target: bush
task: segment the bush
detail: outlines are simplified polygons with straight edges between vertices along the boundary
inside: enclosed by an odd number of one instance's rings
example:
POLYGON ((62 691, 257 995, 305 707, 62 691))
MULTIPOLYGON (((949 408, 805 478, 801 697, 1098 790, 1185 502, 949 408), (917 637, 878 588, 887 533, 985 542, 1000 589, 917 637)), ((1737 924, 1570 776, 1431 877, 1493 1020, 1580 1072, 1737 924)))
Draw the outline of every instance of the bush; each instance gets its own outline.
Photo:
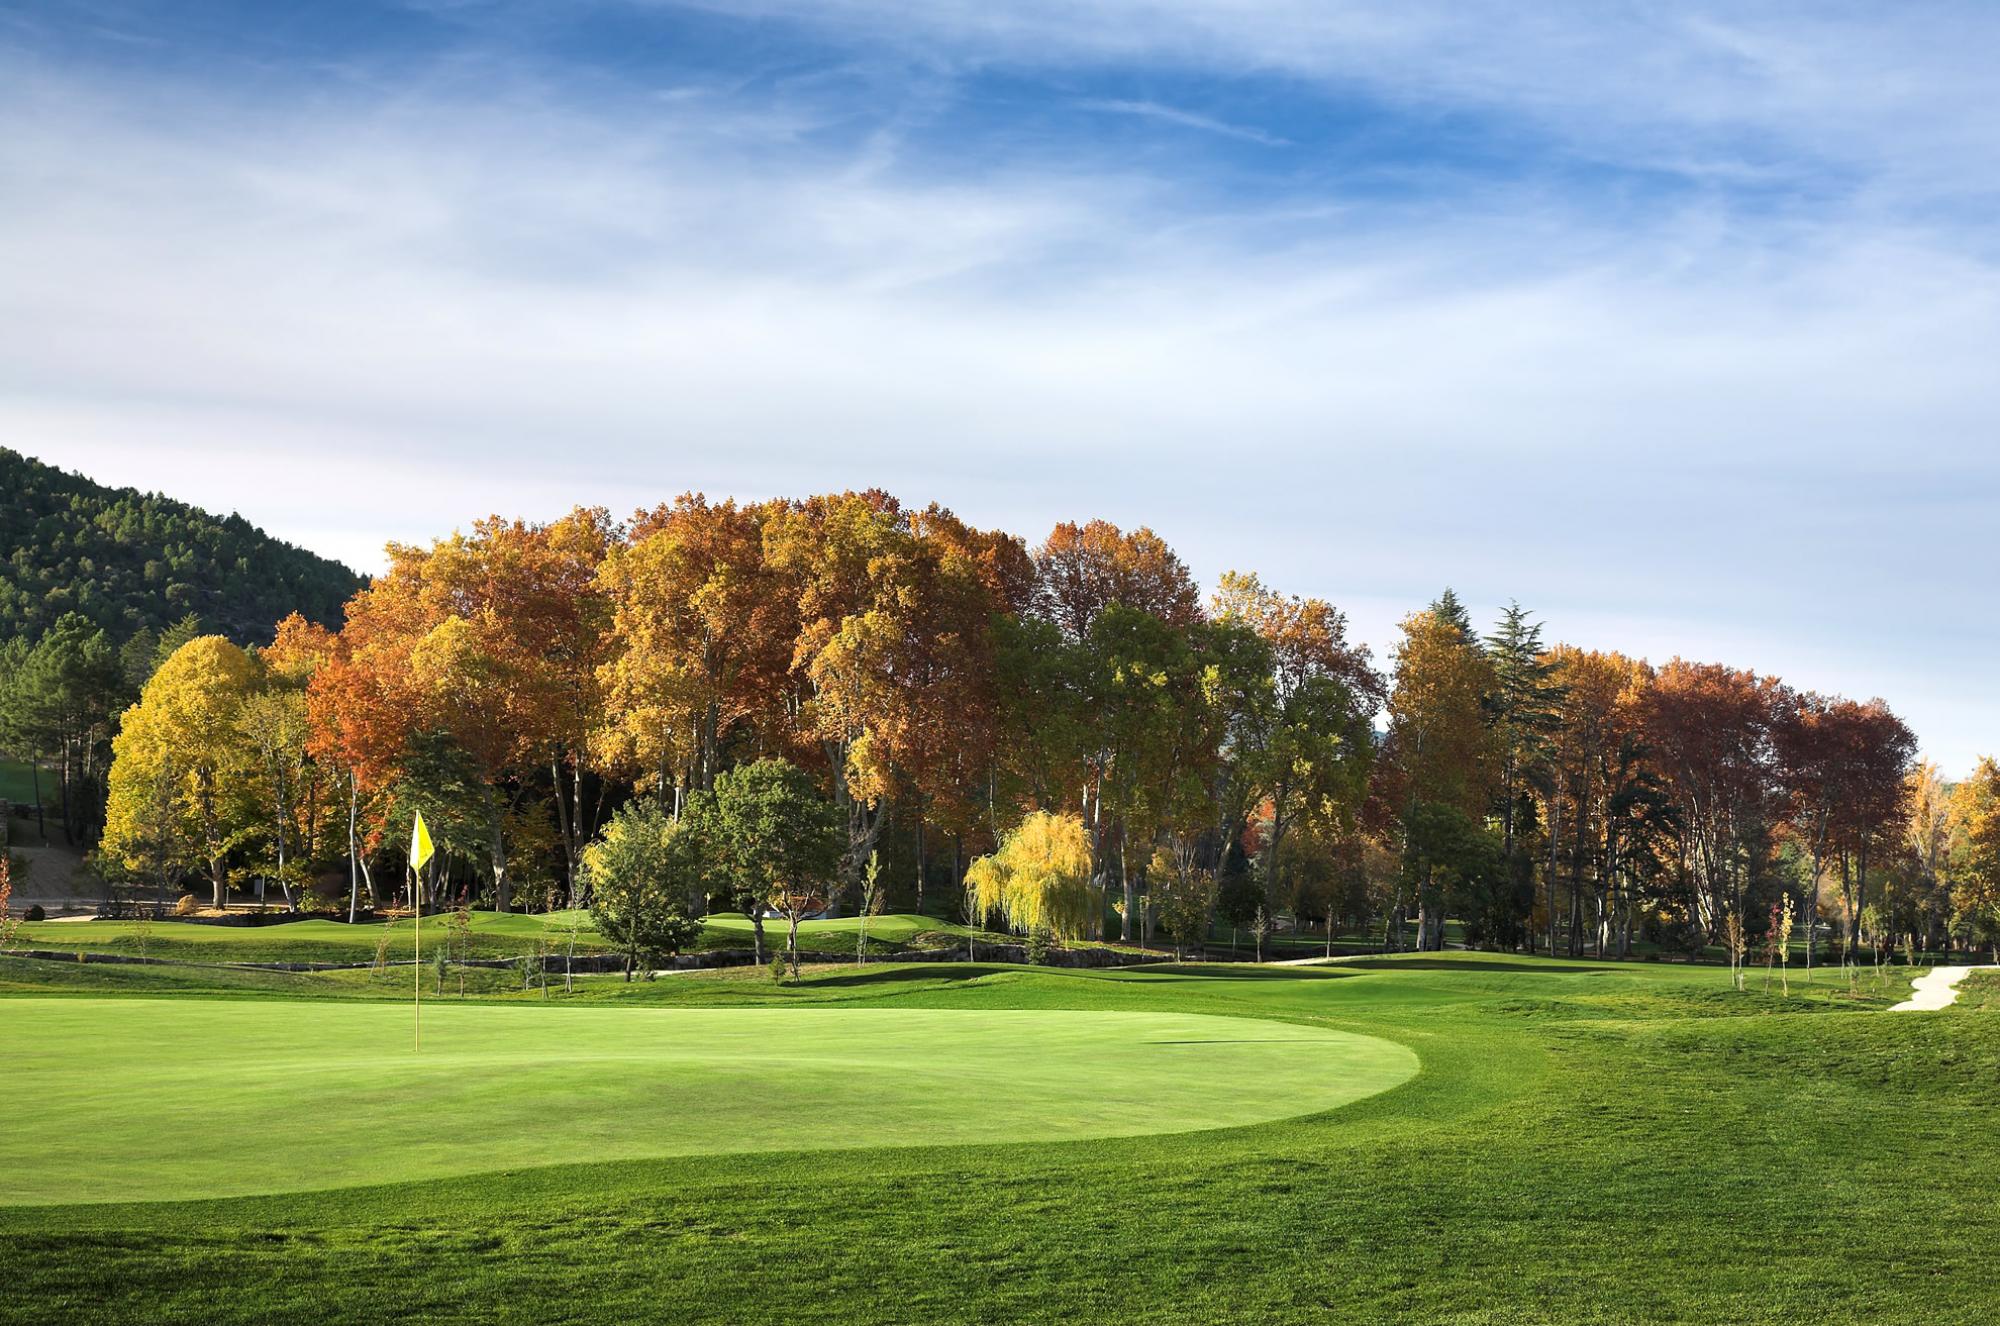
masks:
POLYGON ((173 910, 174 916, 183 917, 194 915, 200 908, 200 903, 197 897, 191 893, 185 893, 180 896, 175 905, 173 910))
POLYGON ((1052 946, 1052 933, 1047 927, 1035 927, 1028 932, 1025 943, 1025 955, 1027 963, 1031 965, 1047 965, 1052 946))
POLYGON ((787 978, 788 965, 786 956, 783 951, 774 953, 768 965, 769 974, 774 984, 783 984, 787 978))
POLYGON ((23 918, 28 921, 42 921, 46 919, 45 909, 39 904, 33 904, 28 907, 23 918))

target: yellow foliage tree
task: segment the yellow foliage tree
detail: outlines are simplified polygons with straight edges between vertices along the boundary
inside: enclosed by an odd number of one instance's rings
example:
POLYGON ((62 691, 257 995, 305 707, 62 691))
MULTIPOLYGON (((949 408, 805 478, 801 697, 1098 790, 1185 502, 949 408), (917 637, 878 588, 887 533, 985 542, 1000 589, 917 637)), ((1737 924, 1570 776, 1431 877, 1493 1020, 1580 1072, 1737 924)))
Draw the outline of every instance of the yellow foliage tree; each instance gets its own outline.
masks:
POLYGON ((1963 845, 1963 863, 1951 890, 1954 918, 1959 931, 1968 938, 1992 944, 2000 962, 2000 766, 1990 757, 1981 759, 1972 776, 1953 790, 1949 814, 1957 837, 1963 845))
POLYGON ((1101 918, 1102 900, 1098 889, 1092 885, 1090 842, 1079 815, 1034 812, 1003 838, 996 853, 975 859, 966 875, 966 888, 978 918, 998 911, 1012 928, 1027 933, 1045 929, 1061 942, 1086 937, 1101 918))
POLYGON ((222 636, 203 636, 181 645, 152 676, 137 702, 125 714, 114 745, 102 850, 129 869, 164 875, 180 868, 206 868, 217 908, 226 903, 226 857, 252 816, 247 784, 253 774, 237 727, 244 702, 257 688, 260 669, 255 659, 222 636))

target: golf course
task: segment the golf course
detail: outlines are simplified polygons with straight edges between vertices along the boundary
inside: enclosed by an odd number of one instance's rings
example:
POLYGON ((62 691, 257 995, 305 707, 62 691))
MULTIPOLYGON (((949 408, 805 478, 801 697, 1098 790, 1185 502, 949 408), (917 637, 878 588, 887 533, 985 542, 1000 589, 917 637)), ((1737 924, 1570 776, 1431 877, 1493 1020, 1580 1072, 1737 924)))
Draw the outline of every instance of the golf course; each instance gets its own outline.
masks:
POLYGON ((58 1118, 99 1118, 100 1126, 31 1148, 32 1121, 0 1123, 0 1145, 23 1158, 3 1199, 10 1203, 229 1196, 380 1182, 385 1159, 402 1178, 665 1155, 1002 1141, 1028 1142, 1215 1128, 1334 1108, 1394 1086, 1416 1073, 1416 1055, 1390 1042, 1331 1030, 1176 1013, 974 1010, 481 1008, 452 1004, 430 1010, 429 1048, 416 1046, 415 1016, 392 1004, 240 1005, 209 1001, 53 1000, 10 1004, 10 1087, 58 1118), (492 1137, 478 1148, 434 1131, 385 1152, 377 1106, 387 1100, 419 1117, 480 1117, 492 1137), (259 1127, 222 1149, 202 1144, 206 1122, 236 1110, 265 1120, 325 1116, 306 1139, 259 1127), (91 1045, 91 1072, 73 1071, 74 1046, 91 1045), (818 1116, 843 1121, 838 1129, 801 1131, 818 1116), (543 1130, 538 1121, 560 1114, 564 1127, 543 1130))
POLYGON ((2000 1209, 1982 1195, 2000 1158, 2000 1026, 1978 1000, 1932 1013, 1888 1013, 1911 986, 1901 967, 1732 984, 1724 968, 1454 953, 1394 955, 1317 967, 1155 965, 1100 972, 934 963, 819 967, 794 986, 744 967, 628 983, 611 974, 525 992, 509 972, 474 969, 466 996, 426 997, 417 1048, 408 970, 297 973, 0 959, 0 1242, 11 1277, 0 1320, 242 1322, 415 1314, 437 1319, 593 1321, 1603 1321, 1612 1302, 1644 1321, 1987 1320, 1984 1300, 1963 1290, 2000 1274, 2000 1209))

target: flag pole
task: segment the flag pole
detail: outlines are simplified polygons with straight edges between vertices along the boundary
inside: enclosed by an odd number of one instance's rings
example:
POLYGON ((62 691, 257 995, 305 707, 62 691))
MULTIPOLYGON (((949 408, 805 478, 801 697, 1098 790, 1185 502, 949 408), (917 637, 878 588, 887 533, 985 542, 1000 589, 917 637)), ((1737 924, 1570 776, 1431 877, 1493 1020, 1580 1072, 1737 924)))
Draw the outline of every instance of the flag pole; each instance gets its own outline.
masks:
POLYGON ((420 1050, 421 1028, 421 993, 422 971, 421 942, 422 870, 434 854, 434 846, 420 809, 414 815, 408 860, 412 885, 414 940, 413 999, 413 1053, 420 1050))
POLYGON ((413 988, 414 996, 413 1053, 420 1051, 421 1029, 421 992, 422 970, 421 947, 421 907, 422 893, 420 868, 412 867, 412 893, 414 908, 414 931, 415 953, 413 988))

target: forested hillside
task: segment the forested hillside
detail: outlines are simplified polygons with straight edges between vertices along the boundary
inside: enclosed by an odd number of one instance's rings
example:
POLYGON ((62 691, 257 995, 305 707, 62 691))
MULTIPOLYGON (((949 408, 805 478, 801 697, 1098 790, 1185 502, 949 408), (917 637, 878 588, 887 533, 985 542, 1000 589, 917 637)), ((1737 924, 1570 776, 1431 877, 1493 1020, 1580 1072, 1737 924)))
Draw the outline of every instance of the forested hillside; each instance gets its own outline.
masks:
POLYGON ((40 636, 66 613, 76 612, 119 642, 143 630, 158 631, 193 614, 204 628, 244 642, 269 641, 275 623, 295 610, 314 621, 338 625, 344 602, 363 582, 347 567, 270 537, 235 513, 222 518, 161 495, 105 486, 0 447, 0 639, 40 636))

